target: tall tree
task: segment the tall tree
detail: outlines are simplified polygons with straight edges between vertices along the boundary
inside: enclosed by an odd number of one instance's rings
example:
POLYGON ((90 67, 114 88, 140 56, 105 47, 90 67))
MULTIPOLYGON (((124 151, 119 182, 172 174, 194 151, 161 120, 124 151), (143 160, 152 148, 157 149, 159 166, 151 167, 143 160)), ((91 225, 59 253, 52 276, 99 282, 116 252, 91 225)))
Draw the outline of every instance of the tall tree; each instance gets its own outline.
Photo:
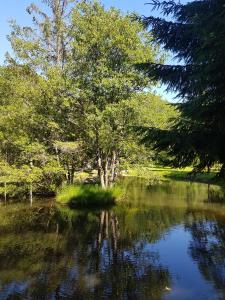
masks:
POLYGON ((150 130, 146 136, 146 141, 156 141, 155 148, 166 150, 175 158, 170 162, 176 166, 184 166, 193 164, 198 171, 217 162, 222 163, 221 176, 225 169, 225 125, 224 121, 225 107, 225 87, 224 83, 225 73, 225 60, 224 56, 225 48, 225 26, 224 19, 225 15, 224 0, 213 0, 193 1, 186 4, 176 3, 173 1, 163 1, 153 0, 153 8, 160 9, 165 17, 171 16, 173 21, 157 17, 144 17, 144 23, 151 28, 155 41, 159 42, 167 50, 172 51, 181 62, 179 65, 143 64, 141 67, 145 69, 150 76, 160 80, 164 83, 168 85, 168 88, 178 93, 179 97, 183 98, 183 102, 177 105, 181 112, 180 118, 174 126, 172 131, 168 131, 150 130))
POLYGON ((50 66, 56 66, 63 68, 66 61, 70 45, 70 39, 71 23, 70 21, 72 8, 72 4, 76 0, 41 0, 42 3, 47 6, 45 11, 33 3, 27 7, 27 11, 32 17, 34 27, 25 27, 17 25, 15 21, 11 21, 12 31, 8 38, 19 62, 24 62, 43 70, 50 66))
MULTIPOLYGON (((136 150, 135 138, 130 129, 136 119, 138 104, 134 105, 134 97, 146 88, 150 89, 153 82, 141 71, 136 69, 135 64, 148 61, 157 62, 162 61, 158 46, 150 44, 152 37, 143 27, 141 23, 121 14, 119 10, 112 8, 107 10, 98 2, 80 1, 72 8, 72 1, 41 1, 48 6, 46 14, 32 4, 28 9, 29 13, 34 14, 34 27, 26 28, 14 26, 10 39, 14 52, 14 57, 7 66, 0 70, 0 108, 2 112, 0 119, 0 154, 6 170, 2 176, 2 182, 7 183, 8 166, 22 174, 19 178, 29 186, 31 195, 36 186, 41 186, 42 190, 55 190, 55 185, 61 182, 63 174, 68 183, 73 183, 75 171, 86 169, 98 169, 98 174, 102 187, 112 185, 117 175, 121 159, 127 159, 135 145, 136 150)), ((140 100, 141 106, 147 106, 147 102, 140 100)), ((145 109, 138 115, 141 120, 141 114, 146 115, 145 109)), ((144 122, 149 122, 148 117, 144 122)))
POLYGON ((80 129, 80 139, 82 139, 93 162, 93 166, 98 168, 98 173, 103 187, 106 187, 114 181, 121 153, 121 144, 126 135, 127 120, 130 118, 130 110, 123 105, 124 101, 128 100, 136 93, 142 91, 145 87, 150 87, 152 82, 142 72, 135 69, 134 64, 144 61, 157 61, 158 52, 158 48, 150 45, 151 35, 147 33, 139 22, 133 20, 128 16, 122 16, 120 12, 113 8, 107 11, 103 6, 96 1, 92 2, 85 1, 77 5, 73 12, 73 31, 72 58, 68 66, 67 73, 70 77, 73 89, 72 93, 78 111, 77 120, 77 124, 80 129))

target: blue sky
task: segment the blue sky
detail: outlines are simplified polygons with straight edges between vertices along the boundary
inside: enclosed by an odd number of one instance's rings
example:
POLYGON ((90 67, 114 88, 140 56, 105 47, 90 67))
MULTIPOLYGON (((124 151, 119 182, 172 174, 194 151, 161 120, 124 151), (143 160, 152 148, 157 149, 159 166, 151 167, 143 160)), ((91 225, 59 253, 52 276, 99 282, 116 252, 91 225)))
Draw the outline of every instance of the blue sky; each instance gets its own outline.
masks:
MULTIPOLYGON (((42 1, 34 0, 10 0, 4 1, 6 0, 0 0, 0 63, 4 63, 4 56, 6 51, 10 51, 10 46, 8 42, 6 37, 10 30, 8 22, 9 20, 13 19, 17 20, 17 23, 23 25, 27 25, 31 24, 31 20, 30 16, 26 12, 26 7, 32 2, 36 3, 40 3, 42 1)), ((142 15, 149 15, 152 13, 149 5, 145 5, 146 2, 150 2, 147 0, 102 0, 101 2, 107 7, 113 6, 119 8, 124 12, 135 11, 142 15)), ((159 93, 163 95, 167 100, 173 101, 173 94, 166 94, 164 91, 164 86, 158 89, 159 93)), ((186 3, 186 0, 181 1, 186 3)))
MULTIPOLYGON (((36 3, 40 5, 41 0, 0 0, 0 62, 4 61, 4 56, 5 52, 9 50, 10 46, 6 38, 6 36, 10 30, 8 22, 11 19, 16 19, 19 24, 23 25, 27 25, 31 24, 31 20, 30 16, 26 12, 26 7, 32 2, 36 3)), ((101 2, 107 7, 113 6, 120 8, 123 12, 132 11, 136 11, 141 14, 146 14, 146 15, 150 14, 150 9, 149 5, 145 5, 146 1, 144 0, 102 0, 101 2)))

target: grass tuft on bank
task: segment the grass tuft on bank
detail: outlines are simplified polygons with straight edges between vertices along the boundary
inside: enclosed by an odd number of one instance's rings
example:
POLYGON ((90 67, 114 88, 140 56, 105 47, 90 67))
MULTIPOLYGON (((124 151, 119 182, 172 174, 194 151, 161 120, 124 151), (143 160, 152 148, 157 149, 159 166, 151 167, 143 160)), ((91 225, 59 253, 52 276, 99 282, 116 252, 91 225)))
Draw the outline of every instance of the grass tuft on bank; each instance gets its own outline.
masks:
POLYGON ((121 198, 121 190, 117 187, 110 188, 106 189, 102 189, 100 186, 94 185, 72 185, 70 186, 66 186, 61 189, 58 194, 56 198, 56 202, 73 207, 103 207, 107 206, 114 205, 117 199, 121 198))

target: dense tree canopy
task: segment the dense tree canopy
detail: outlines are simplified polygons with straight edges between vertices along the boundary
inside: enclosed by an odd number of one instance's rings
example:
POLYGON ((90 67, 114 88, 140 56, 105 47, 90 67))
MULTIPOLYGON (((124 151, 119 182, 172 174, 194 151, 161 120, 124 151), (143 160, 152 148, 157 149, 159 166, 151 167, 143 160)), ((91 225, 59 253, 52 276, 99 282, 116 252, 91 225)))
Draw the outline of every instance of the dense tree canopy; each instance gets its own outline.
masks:
POLYGON ((151 28, 155 41, 159 42, 166 50, 172 51, 180 62, 180 65, 143 64, 142 67, 147 70, 148 74, 168 85, 168 88, 178 93, 178 96, 182 98, 183 102, 177 105, 181 112, 181 116, 174 126, 172 131, 168 131, 150 130, 146 137, 146 141, 151 141, 156 140, 156 148, 167 150, 170 155, 175 158, 170 162, 176 166, 184 166, 194 164, 197 170, 201 170, 217 162, 224 164, 225 160, 224 152, 225 146, 225 125, 224 121, 225 105, 224 98, 225 92, 224 77, 225 79, 224 67, 225 27, 224 18, 225 14, 224 1, 220 0, 206 0, 202 1, 193 1, 186 4, 177 4, 173 1, 153 1, 153 7, 160 9, 165 18, 148 17, 144 18, 144 23, 151 28), (168 21, 167 16, 172 16, 172 21, 168 21))
POLYGON ((139 138, 132 127, 144 125, 150 126, 154 124, 159 128, 167 128, 169 118, 175 115, 174 109, 150 91, 155 82, 142 71, 136 68, 136 64, 145 62, 160 63, 163 57, 157 44, 152 44, 152 35, 145 30, 143 24, 127 15, 122 15, 120 11, 114 8, 107 10, 97 1, 68 1, 50 0, 52 1, 41 1, 47 5, 45 11, 32 4, 27 10, 33 16, 34 26, 30 28, 20 26, 12 22, 12 31, 9 37, 13 51, 11 57, 7 56, 7 64, 0 68, 0 108, 1 112, 0 127, 1 190, 4 195, 12 194, 19 189, 29 191, 31 196, 33 192, 54 192, 63 181, 73 183, 76 172, 97 170, 99 180, 103 187, 113 184, 120 170, 121 165, 145 162, 154 158, 154 152, 138 144, 139 138), (17 189, 13 188, 16 183, 17 189))
POLYGON ((107 11, 96 1, 92 4, 82 2, 76 6, 73 12, 73 30, 72 34, 73 38, 71 59, 68 64, 67 69, 67 73, 71 81, 74 102, 80 113, 76 115, 79 128, 78 134, 85 144, 90 157, 95 168, 97 167, 102 186, 107 186, 113 182, 115 177, 116 172, 123 147, 123 143, 126 138, 128 125, 133 116, 126 103, 136 93, 141 91, 145 88, 150 86, 151 82, 144 74, 135 68, 133 64, 145 61, 157 62, 158 51, 156 47, 149 46, 150 35, 145 31, 140 23, 132 20, 129 16, 122 16, 118 10, 112 8, 107 11))

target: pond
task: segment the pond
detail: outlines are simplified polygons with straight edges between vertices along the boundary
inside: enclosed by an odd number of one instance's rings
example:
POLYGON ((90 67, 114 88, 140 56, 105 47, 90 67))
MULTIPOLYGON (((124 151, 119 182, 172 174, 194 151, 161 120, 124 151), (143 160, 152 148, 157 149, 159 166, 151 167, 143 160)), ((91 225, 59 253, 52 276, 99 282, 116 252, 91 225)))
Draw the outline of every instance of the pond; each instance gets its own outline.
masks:
POLYGON ((225 206, 223 190, 218 187, 203 184, 171 181, 151 186, 147 186, 145 181, 132 178, 126 178, 123 183, 126 190, 126 201, 109 210, 71 210, 67 207, 55 205, 54 199, 34 201, 32 207, 27 203, 1 203, 0 209, 0 299, 77 299, 85 299, 148 300, 170 299, 187 300, 225 299, 225 206))

